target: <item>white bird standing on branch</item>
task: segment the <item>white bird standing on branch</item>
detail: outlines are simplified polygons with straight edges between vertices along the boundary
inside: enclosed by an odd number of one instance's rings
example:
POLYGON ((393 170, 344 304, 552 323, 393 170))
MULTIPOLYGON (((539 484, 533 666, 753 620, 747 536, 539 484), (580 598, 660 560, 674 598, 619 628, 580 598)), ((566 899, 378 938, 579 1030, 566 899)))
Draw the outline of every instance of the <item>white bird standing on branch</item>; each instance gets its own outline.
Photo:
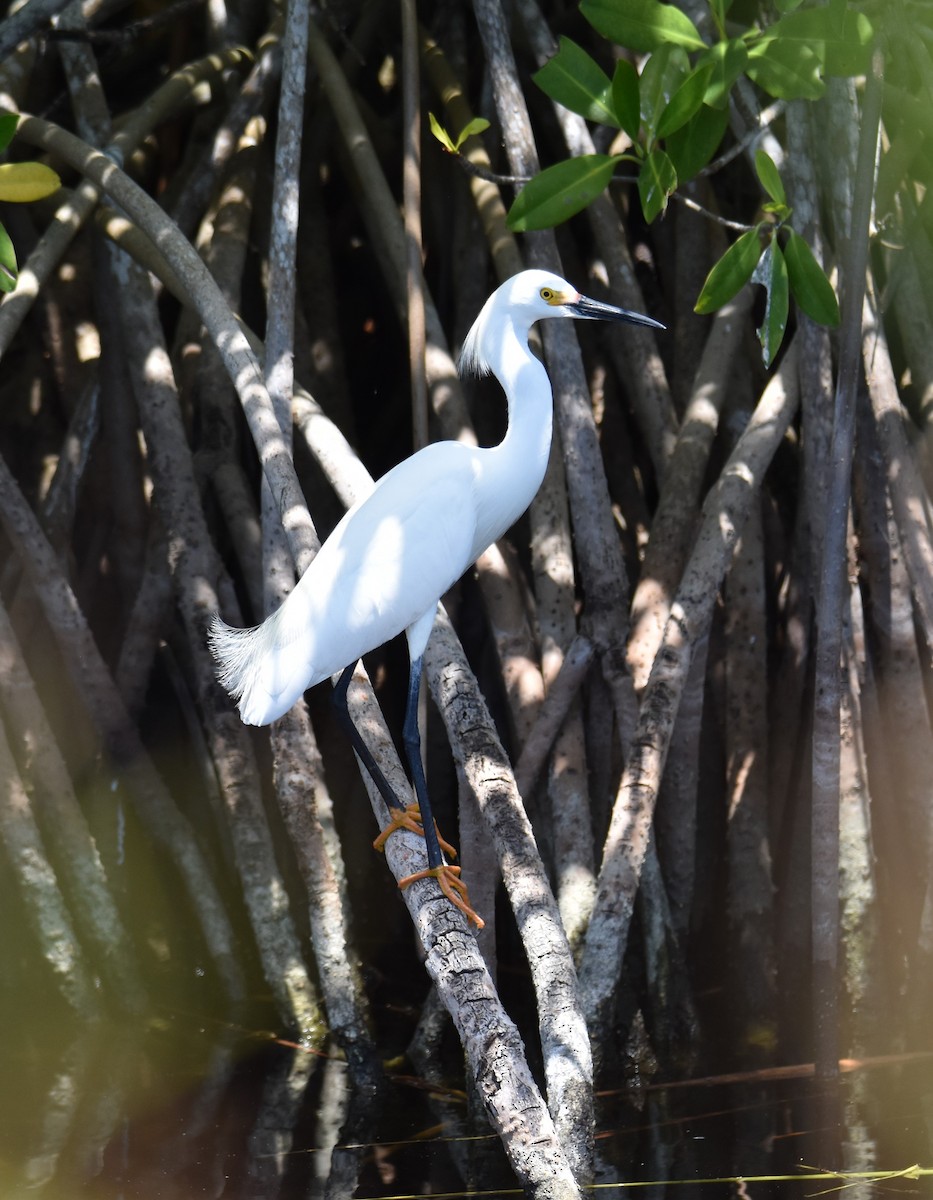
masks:
POLYGON ((241 718, 246 724, 265 725, 282 716, 310 687, 342 671, 333 697, 351 742, 385 800, 393 820, 376 844, 380 846, 397 827, 415 829, 426 837, 428 868, 399 882, 402 888, 417 879, 433 875, 447 897, 479 927, 483 923, 470 907, 459 869, 445 862, 431 812, 421 756, 417 714, 423 655, 441 596, 527 510, 545 475, 552 435, 552 390, 546 370, 528 347, 531 325, 544 318, 574 318, 615 320, 664 329, 651 318, 587 298, 559 276, 542 270, 525 270, 505 282, 489 297, 463 344, 461 369, 496 375, 508 400, 508 429, 501 444, 480 449, 449 440, 428 445, 389 471, 366 497, 348 510, 282 606, 257 627, 236 630, 215 617, 209 638, 223 684, 238 703, 241 718), (347 690, 357 660, 405 630, 411 662, 403 736, 417 804, 401 805, 349 717, 347 690))

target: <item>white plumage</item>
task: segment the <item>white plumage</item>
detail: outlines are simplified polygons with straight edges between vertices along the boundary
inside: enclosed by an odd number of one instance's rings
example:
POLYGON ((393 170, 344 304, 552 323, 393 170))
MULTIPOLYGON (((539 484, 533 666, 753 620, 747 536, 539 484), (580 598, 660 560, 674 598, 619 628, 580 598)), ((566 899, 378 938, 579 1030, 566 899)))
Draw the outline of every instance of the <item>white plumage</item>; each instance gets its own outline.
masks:
POLYGON ((546 371, 527 346, 530 328, 539 319, 563 317, 616 319, 663 328, 651 319, 584 298, 564 280, 548 271, 528 270, 503 283, 488 299, 464 343, 461 368, 496 374, 509 400, 509 425, 503 442, 486 450, 448 441, 429 445, 387 472, 370 494, 347 512, 279 610, 253 629, 234 629, 215 617, 209 638, 221 681, 237 701, 243 722, 263 726, 285 713, 307 689, 360 659, 363 655, 406 630, 412 664, 421 660, 439 599, 482 553, 522 515, 539 488, 547 463, 551 437, 552 396, 546 371))

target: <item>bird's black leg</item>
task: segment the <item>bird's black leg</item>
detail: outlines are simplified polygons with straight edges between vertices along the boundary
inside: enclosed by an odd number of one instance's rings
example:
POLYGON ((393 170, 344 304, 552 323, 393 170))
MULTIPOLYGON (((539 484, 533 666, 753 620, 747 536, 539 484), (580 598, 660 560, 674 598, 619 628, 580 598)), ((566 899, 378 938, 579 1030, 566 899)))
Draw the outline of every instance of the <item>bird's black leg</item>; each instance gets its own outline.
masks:
POLYGON ((348 688, 356 667, 355 661, 345 668, 332 692, 332 700, 337 718, 353 748, 368 772, 390 811, 402 807, 390 784, 381 770, 350 716, 348 704, 348 688))
POLYGON ((422 671, 422 655, 410 662, 410 675, 403 738, 419 809, 426 843, 429 866, 426 871, 418 872, 400 881, 400 887, 404 888, 416 880, 427 877, 435 878, 443 893, 477 928, 482 929, 485 924, 470 905, 465 883, 460 878, 460 868, 445 863, 441 850, 442 845, 449 853, 450 849, 439 836, 432 813, 421 755, 420 731, 418 724, 418 703, 422 671))
POLYGON ((403 737, 418 804, 401 807, 394 792, 350 717, 347 699, 348 689, 356 664, 351 664, 342 672, 332 696, 337 716, 361 762, 369 773, 387 806, 392 820, 373 845, 380 850, 390 834, 399 828, 406 828, 425 836, 429 867, 426 871, 416 873, 400 880, 399 885, 403 889, 416 880, 429 876, 436 879, 446 897, 480 929, 484 921, 470 908, 465 884, 459 878, 460 868, 445 863, 442 851, 455 858, 455 851, 439 836, 432 816, 420 751, 420 734, 418 728, 418 702, 422 664, 420 658, 412 662, 403 737))
MULTIPOLYGON (((420 782, 414 780, 418 803, 405 803, 400 800, 377 763, 350 716, 348 704, 348 687, 357 663, 353 663, 344 669, 331 695, 337 718, 358 757, 369 774, 383 799, 392 821, 374 842, 374 847, 381 851, 391 833, 400 828, 425 836, 430 868, 443 864, 441 848, 451 857, 456 857, 456 851, 445 841, 439 838, 432 820, 430 839, 424 832, 419 801, 427 796, 423 770, 419 770, 420 782), (437 863, 432 862, 432 843, 437 856, 437 863)), ((417 693, 414 701, 417 709, 417 693)), ((417 763, 420 769, 420 754, 417 763)))
POLYGON ((421 743, 418 719, 418 706, 422 668, 422 657, 411 662, 405 718, 403 728, 403 739, 414 789, 421 815, 428 857, 429 869, 435 870, 444 864, 430 804, 421 754, 421 743))

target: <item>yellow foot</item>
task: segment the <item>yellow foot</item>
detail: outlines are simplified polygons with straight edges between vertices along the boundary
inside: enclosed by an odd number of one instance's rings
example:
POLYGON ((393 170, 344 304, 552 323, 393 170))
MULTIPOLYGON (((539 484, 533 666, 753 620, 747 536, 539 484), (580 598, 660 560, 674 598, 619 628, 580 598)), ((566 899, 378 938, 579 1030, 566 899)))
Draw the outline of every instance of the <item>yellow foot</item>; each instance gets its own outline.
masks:
POLYGON ((461 867, 444 864, 442 866, 417 872, 399 881, 399 887, 404 890, 413 882, 430 877, 435 878, 442 891, 452 904, 457 908, 479 929, 484 928, 484 922, 469 904, 467 885, 460 879, 461 867))
MULTIPOLYGON (((373 847, 378 851, 383 852, 387 840, 391 834, 400 829, 405 829, 424 837, 423 823, 418 803, 411 803, 404 810, 390 806, 389 811, 391 819, 390 823, 373 842, 373 847)), ((435 822, 435 830, 440 848, 447 858, 457 858, 456 850, 442 838, 435 822)))

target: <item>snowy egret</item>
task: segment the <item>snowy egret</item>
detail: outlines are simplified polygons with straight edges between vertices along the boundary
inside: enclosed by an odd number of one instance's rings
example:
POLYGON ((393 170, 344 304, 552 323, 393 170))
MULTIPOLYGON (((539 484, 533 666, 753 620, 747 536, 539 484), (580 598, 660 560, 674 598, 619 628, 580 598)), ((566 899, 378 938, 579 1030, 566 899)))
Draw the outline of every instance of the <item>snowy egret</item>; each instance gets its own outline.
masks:
POLYGON ((428 445, 389 471, 367 496, 348 510, 282 606, 257 627, 235 630, 216 617, 209 636, 222 683, 238 703, 243 722, 264 726, 284 714, 310 687, 342 671, 334 696, 352 744, 386 801, 393 819, 377 845, 398 827, 415 829, 426 837, 428 869, 400 881, 401 888, 424 876, 434 876, 449 899, 479 926, 483 924, 470 907, 458 869, 445 862, 430 806, 421 757, 417 715, 422 661, 439 599, 490 545, 503 535, 527 509, 542 482, 548 460, 552 429, 552 392, 546 369, 528 347, 529 330, 538 320, 563 317, 616 320, 663 329, 656 320, 581 295, 560 276, 541 270, 525 270, 504 283, 488 299, 464 342, 460 369, 496 375, 508 399, 508 426, 503 442, 491 448, 474 448, 451 440, 428 445), (345 699, 357 659, 404 631, 408 639, 410 674, 403 737, 417 803, 401 806, 352 722, 345 699))

